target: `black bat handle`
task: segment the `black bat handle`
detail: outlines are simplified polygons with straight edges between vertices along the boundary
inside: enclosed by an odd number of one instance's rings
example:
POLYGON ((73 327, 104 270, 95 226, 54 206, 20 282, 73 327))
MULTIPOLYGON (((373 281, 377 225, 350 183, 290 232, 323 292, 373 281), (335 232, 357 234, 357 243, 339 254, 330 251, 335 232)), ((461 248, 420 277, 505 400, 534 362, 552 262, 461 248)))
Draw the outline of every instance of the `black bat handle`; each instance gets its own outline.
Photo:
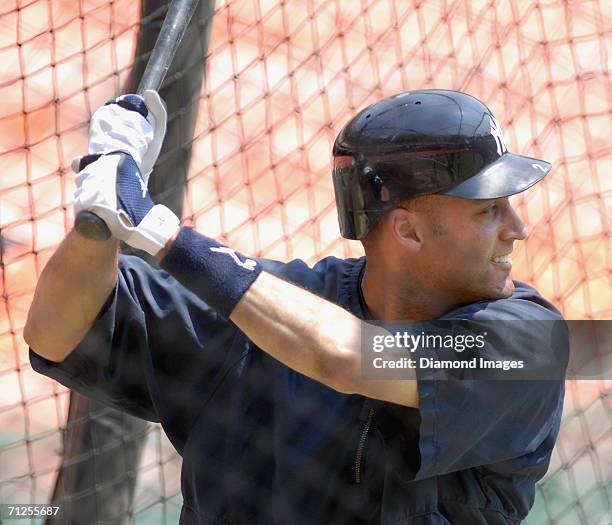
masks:
MULTIPOLYGON (((167 73, 177 49, 193 14, 197 6, 199 0, 173 0, 166 15, 137 91, 138 95, 149 89, 155 90, 159 89, 167 73)), ((92 240, 101 241, 107 240, 111 237, 111 233, 105 222, 91 211, 80 211, 75 220, 75 229, 82 235, 92 240)))
POLYGON ((158 90, 169 69, 177 49, 189 23, 197 7, 199 0, 173 0, 169 7, 144 73, 136 92, 140 94, 149 89, 158 90))

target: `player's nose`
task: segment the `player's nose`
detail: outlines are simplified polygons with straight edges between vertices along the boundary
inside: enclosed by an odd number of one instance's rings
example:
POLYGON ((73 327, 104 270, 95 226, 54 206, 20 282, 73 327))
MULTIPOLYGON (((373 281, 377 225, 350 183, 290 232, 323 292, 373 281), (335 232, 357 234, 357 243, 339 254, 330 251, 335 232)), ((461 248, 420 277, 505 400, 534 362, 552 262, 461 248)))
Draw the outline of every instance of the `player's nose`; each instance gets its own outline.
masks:
POLYGON ((503 207, 504 213, 504 218, 502 227, 500 233, 500 238, 503 240, 523 240, 526 238, 527 234, 525 225, 507 199, 503 207))

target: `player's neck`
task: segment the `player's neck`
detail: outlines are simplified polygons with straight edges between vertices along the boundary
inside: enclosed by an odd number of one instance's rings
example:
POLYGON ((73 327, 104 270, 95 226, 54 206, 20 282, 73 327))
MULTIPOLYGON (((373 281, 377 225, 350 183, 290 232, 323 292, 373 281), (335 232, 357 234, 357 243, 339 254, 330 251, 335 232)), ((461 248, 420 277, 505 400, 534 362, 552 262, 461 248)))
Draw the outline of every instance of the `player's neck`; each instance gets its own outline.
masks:
POLYGON ((402 272, 402 275, 395 276, 391 270, 384 264, 377 264, 367 261, 361 285, 363 297, 369 310, 376 319, 387 322, 429 320, 438 318, 457 305, 451 303, 447 298, 437 295, 430 290, 424 288, 421 281, 417 276, 411 277, 402 272))

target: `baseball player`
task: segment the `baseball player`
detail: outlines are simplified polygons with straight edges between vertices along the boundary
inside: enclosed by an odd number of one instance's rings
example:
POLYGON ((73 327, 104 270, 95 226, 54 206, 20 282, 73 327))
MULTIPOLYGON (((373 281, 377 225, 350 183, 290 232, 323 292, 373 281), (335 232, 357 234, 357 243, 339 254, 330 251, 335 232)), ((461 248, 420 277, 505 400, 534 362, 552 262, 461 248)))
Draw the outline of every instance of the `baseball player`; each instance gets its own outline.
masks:
MULTIPOLYGON (((524 226, 507 199, 539 182, 551 169, 547 162, 510 153, 490 109, 469 94, 440 90, 419 90, 387 98, 361 111, 347 123, 335 141, 333 176, 341 233, 364 244, 366 256, 358 259, 325 258, 311 268, 298 259, 287 263, 247 257, 189 228, 181 228, 172 211, 150 200, 146 187, 165 129, 165 109, 156 92, 124 96, 98 110, 92 117, 88 155, 77 161, 76 211, 92 210, 106 222, 115 238, 96 242, 70 231, 41 275, 24 332, 33 368, 95 399, 160 424, 183 459, 181 524, 519 524, 533 504, 535 482, 545 474, 560 425, 564 380, 488 380, 471 370, 469 377, 445 370, 433 381, 424 368, 407 369, 402 379, 371 379, 362 373, 361 335, 365 320, 410 321, 415 335, 430 320, 454 320, 488 327, 498 355, 524 359, 554 360, 565 340, 552 337, 548 321, 563 321, 558 311, 534 289, 510 278, 513 243, 525 237, 524 226), (118 239, 157 257, 162 269, 155 269, 135 257, 118 256, 118 239), (503 321, 520 320, 510 334, 502 332, 503 321)), ((435 358, 439 349, 426 349, 427 356, 435 358)))

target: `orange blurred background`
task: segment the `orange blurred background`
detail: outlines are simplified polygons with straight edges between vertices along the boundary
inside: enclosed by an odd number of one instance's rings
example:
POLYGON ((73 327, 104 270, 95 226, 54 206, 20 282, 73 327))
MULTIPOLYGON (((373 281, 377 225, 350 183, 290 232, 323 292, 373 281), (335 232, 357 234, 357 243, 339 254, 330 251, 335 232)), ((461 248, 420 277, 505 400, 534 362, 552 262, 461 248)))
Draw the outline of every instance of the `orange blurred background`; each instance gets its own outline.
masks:
MULTIPOLYGON (((184 217, 207 235, 220 238, 246 253, 284 260, 299 257, 311 262, 330 254, 344 257, 362 254, 360 244, 339 238, 329 163, 332 143, 341 126, 354 112, 382 97, 404 90, 431 87, 464 90, 486 102, 503 125, 509 150, 551 161, 555 167, 544 182, 513 200, 530 231, 527 241, 518 244, 514 257, 514 277, 532 284, 570 319, 610 319, 612 315, 610 256, 610 201, 612 197, 610 43, 612 23, 605 0, 527 2, 509 1, 291 0, 229 0, 217 2, 193 148, 184 217)), ((58 463, 59 430, 66 417, 66 389, 31 371, 21 333, 38 274, 71 225, 74 176, 69 167, 73 157, 85 153, 88 117, 101 104, 120 93, 132 63, 139 18, 139 3, 127 0, 5 0, 0 7, 0 232, 4 241, 0 289, 0 481, 15 478, 15 492, 44 503, 58 463)), ((549 474, 579 502, 610 486, 612 448, 610 425, 609 381, 569 383, 564 426, 549 474), (560 482, 568 465, 595 487, 583 490, 560 482)), ((543 483, 539 496, 539 516, 569 516, 581 506, 559 504, 543 483)), ((158 445, 161 454, 170 454, 168 445, 158 445)), ((169 477, 177 484, 176 464, 169 477)))

